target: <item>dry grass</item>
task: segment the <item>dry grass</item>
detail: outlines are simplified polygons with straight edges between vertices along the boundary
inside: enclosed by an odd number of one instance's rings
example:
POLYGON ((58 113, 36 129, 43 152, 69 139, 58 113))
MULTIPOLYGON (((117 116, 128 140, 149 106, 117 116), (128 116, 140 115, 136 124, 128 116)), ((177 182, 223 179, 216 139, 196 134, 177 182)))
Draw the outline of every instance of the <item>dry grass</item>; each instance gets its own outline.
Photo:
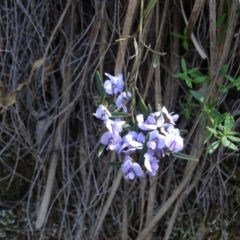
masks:
POLYGON ((100 1, 62 0, 18 0, 14 1, 0 0, 0 56, 1 64, 0 97, 2 109, 1 119, 0 154, 0 221, 7 221, 6 214, 10 220, 7 226, 0 223, 0 239, 165 239, 226 239, 227 232, 229 239, 238 239, 239 215, 240 200, 239 195, 239 154, 220 147, 213 155, 206 154, 206 147, 203 143, 205 128, 199 124, 201 109, 193 110, 191 119, 186 120, 182 114, 177 127, 189 130, 185 143, 185 152, 200 159, 198 163, 172 159, 162 159, 158 176, 150 180, 145 178, 134 182, 126 182, 117 170, 109 167, 107 163, 121 157, 108 152, 101 158, 97 158, 100 123, 92 115, 97 106, 95 100, 98 94, 94 82, 95 73, 98 69, 103 77, 105 72, 112 74, 121 71, 125 77, 129 75, 134 79, 144 99, 155 108, 159 102, 174 112, 182 112, 187 90, 184 82, 173 77, 180 69, 180 59, 184 56, 190 69, 196 67, 211 75, 209 100, 219 100, 218 109, 221 113, 227 111, 234 116, 236 123, 235 131, 239 131, 240 112, 239 105, 239 92, 232 90, 227 94, 219 93, 219 86, 227 83, 226 79, 217 77, 220 68, 224 63, 229 65, 228 73, 232 76, 239 77, 239 14, 235 11, 240 7, 238 1, 157 1, 149 11, 144 12, 149 1, 123 0, 100 1), (185 51, 182 46, 182 41, 172 36, 171 32, 183 33, 186 24, 189 38, 189 50, 185 51), (147 50, 143 43, 149 46, 156 52, 166 52, 165 56, 160 56, 160 63, 155 69, 152 64, 157 54, 149 51, 145 61, 141 62, 147 50), (228 27, 216 26, 216 18, 227 12, 228 27), (129 59, 135 52, 133 35, 136 39, 138 51, 137 59, 129 59), (116 39, 132 36, 124 41, 116 42, 116 39), (141 13, 146 13, 144 19, 140 19, 141 13), (8 98, 13 102, 6 105, 8 98))

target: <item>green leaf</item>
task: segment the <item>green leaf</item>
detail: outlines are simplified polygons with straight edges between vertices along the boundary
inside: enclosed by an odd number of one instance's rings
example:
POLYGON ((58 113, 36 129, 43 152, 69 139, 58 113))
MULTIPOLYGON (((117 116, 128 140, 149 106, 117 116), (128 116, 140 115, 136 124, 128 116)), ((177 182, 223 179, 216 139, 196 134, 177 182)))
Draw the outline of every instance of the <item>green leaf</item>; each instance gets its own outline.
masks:
POLYGON ((189 132, 186 130, 180 130, 180 135, 187 134, 189 132))
POLYGON ((188 74, 192 76, 192 74, 195 75, 193 74, 199 70, 196 68, 194 68, 189 70, 188 69, 187 74, 188 74))
POLYGON ((223 114, 214 119, 214 125, 217 126, 223 123, 223 122, 226 118, 226 113, 223 114))
POLYGON ((227 130, 231 130, 234 124, 234 120, 232 116, 231 115, 227 113, 226 117, 224 121, 224 125, 227 130))
POLYGON ((212 132, 208 131, 204 138, 204 144, 208 141, 209 141, 213 134, 212 132))
POLYGON ((147 117, 148 116, 148 112, 146 104, 145 105, 144 101, 138 91, 136 89, 136 92, 138 96, 139 99, 138 106, 140 113, 144 115, 144 117, 147 117))
POLYGON ((174 37, 181 39, 186 39, 186 37, 185 36, 178 33, 173 33, 175 32, 171 33, 174 37))
POLYGON ((179 73, 172 75, 177 78, 182 78, 180 79, 185 80, 186 76, 186 75, 182 73, 179 73))
POLYGON ((185 40, 183 40, 182 44, 183 48, 187 51, 189 50, 188 42, 185 38, 185 40))
POLYGON ((203 75, 196 67, 196 71, 195 71, 191 73, 190 74, 192 78, 195 78, 205 76, 207 77, 207 75, 203 75))
POLYGON ((111 165, 109 166, 120 168, 123 163, 124 162, 109 162, 108 165, 111 165))
POLYGON ((111 118, 123 118, 131 116, 129 113, 121 112, 111 112, 112 116, 111 118))
POLYGON ((145 139, 145 141, 143 145, 143 148, 142 148, 138 163, 139 163, 140 166, 143 166, 144 165, 145 157, 144 159, 144 154, 147 152, 148 148, 147 144, 149 140, 150 133, 148 133, 145 139))
POLYGON ((186 62, 184 58, 182 58, 181 61, 181 65, 183 72, 187 72, 187 67, 186 62))
POLYGON ((182 153, 176 152, 172 152, 171 155, 177 158, 185 160, 196 161, 200 161, 196 158, 182 153))
POLYGON ((132 126, 128 124, 127 125, 126 123, 122 125, 122 128, 128 130, 132 129, 132 126))
POLYGON ((217 18, 216 25, 218 27, 222 25, 224 23, 227 16, 227 13, 223 14, 219 17, 217 18))
POLYGON ((207 128, 208 130, 215 135, 217 135, 219 133, 216 129, 208 127, 207 128))
POLYGON ((232 141, 236 142, 240 142, 240 138, 232 136, 227 135, 227 138, 232 141))
POLYGON ((102 154, 106 146, 105 145, 101 145, 98 152, 98 156, 99 158, 102 154))
POLYGON ((228 69, 228 65, 223 65, 220 69, 218 74, 218 78, 219 77, 226 75, 228 69))
POLYGON ((204 101, 204 97, 198 92, 193 90, 189 90, 190 93, 194 98, 203 103, 204 101))
POLYGON ((219 145, 219 141, 216 141, 214 142, 210 145, 209 146, 207 149, 207 151, 211 154, 216 150, 219 145))
POLYGON ((185 108, 183 112, 185 116, 186 119, 189 119, 190 117, 190 110, 186 108, 185 108))
POLYGON ((222 86, 220 90, 221 93, 225 93, 229 91, 230 87, 226 86, 222 86))
POLYGON ((154 59, 153 64, 153 68, 155 68, 159 65, 160 57, 158 56, 157 55, 154 59))
POLYGON ((99 105, 102 104, 104 104, 106 96, 106 92, 104 88, 104 92, 101 96, 99 100, 99 105))
POLYGON ((152 109, 150 104, 148 104, 147 107, 147 113, 148 117, 152 112, 152 109))
POLYGON ((103 84, 99 71, 97 71, 95 76, 96 78, 96 82, 97 88, 100 94, 100 96, 103 96, 105 93, 105 89, 103 85, 103 84))
POLYGON ((221 141, 223 145, 224 146, 229 148, 235 151, 238 151, 238 149, 236 145, 231 142, 232 141, 226 140, 228 139, 224 136, 221 140, 221 141))
POLYGON ((114 112, 116 108, 116 105, 114 104, 115 105, 111 104, 110 104, 107 109, 108 109, 109 112, 114 112))
POLYGON ((208 78, 208 76, 200 76, 193 79, 194 84, 195 83, 199 84, 205 82, 208 78))
POLYGON ((239 84, 240 82, 240 77, 236 78, 234 81, 234 85, 239 84))
POLYGON ((235 79, 232 77, 228 75, 225 75, 226 79, 227 79, 233 83, 235 82, 235 79))
POLYGON ((192 79, 187 76, 185 76, 185 81, 186 85, 190 88, 192 88, 192 79))
POLYGON ((234 131, 228 131, 228 133, 227 131, 228 135, 237 135, 238 133, 234 131))
POLYGON ((152 0, 150 1, 149 2, 145 10, 144 11, 143 16, 146 17, 151 10, 151 8, 152 10, 157 2, 157 0, 152 0))

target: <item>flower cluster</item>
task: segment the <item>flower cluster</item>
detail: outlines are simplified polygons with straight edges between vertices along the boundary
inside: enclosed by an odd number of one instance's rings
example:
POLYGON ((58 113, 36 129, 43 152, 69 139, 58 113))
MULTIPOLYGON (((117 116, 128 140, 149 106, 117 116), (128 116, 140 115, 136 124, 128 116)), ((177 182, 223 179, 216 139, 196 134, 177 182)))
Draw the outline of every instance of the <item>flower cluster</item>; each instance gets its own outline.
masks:
POLYGON ((122 153, 125 155, 124 162, 120 165, 126 179, 132 179, 143 176, 145 174, 152 176, 156 175, 159 165, 160 158, 169 153, 182 151, 183 147, 183 140, 178 129, 174 127, 179 115, 170 113, 168 111, 164 106, 159 111, 150 113, 148 115, 141 113, 136 116, 134 130, 130 130, 130 128, 125 128, 126 122, 118 118, 114 119, 112 114, 122 108, 124 113, 128 113, 127 104, 131 99, 132 96, 130 92, 124 92, 124 83, 122 73, 115 76, 105 73, 105 74, 109 79, 105 81, 103 86, 105 90, 109 95, 114 97, 115 109, 118 109, 111 112, 102 104, 100 104, 94 115, 98 118, 104 121, 107 130, 102 135, 100 140, 101 144, 105 146, 107 150, 112 150, 118 153, 122 153), (143 160, 139 159, 141 154, 143 160))

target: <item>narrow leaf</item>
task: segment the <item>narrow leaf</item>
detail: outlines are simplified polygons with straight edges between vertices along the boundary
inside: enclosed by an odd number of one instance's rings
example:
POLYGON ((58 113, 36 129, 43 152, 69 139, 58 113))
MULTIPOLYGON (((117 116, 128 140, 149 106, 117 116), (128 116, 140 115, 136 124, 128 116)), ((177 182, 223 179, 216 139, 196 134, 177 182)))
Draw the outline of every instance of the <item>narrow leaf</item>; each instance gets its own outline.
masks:
POLYGON ((99 71, 97 71, 96 74, 96 82, 97 88, 99 92, 99 93, 102 97, 105 93, 105 90, 103 84, 99 71))
POLYGON ((109 162, 108 165, 111 165, 109 166, 120 168, 123 163, 124 162, 109 162))
POLYGON ((219 77, 223 76, 227 73, 228 67, 228 65, 223 65, 219 71, 218 76, 219 77))
POLYGON ((188 42, 185 38, 182 43, 183 48, 187 51, 189 50, 188 42))
POLYGON ((99 158, 102 154, 106 146, 105 145, 101 145, 98 152, 98 156, 99 158))
POLYGON ((181 61, 181 65, 183 72, 187 72, 187 67, 186 62, 184 58, 182 58, 181 61))
POLYGON ((158 66, 160 59, 159 55, 158 57, 157 55, 154 59, 153 64, 153 68, 156 68, 158 66))
POLYGON ((200 161, 196 158, 182 153, 176 152, 172 152, 171 155, 177 158, 185 160, 196 161, 200 161))
POLYGON ((203 103, 204 101, 204 97, 198 92, 193 90, 189 90, 189 91, 194 98, 203 103))
POLYGON ((221 139, 221 141, 223 145, 224 146, 229 148, 235 151, 239 151, 238 150, 237 146, 230 141, 226 139, 228 138, 224 137, 221 139))
POLYGON ((234 120, 232 116, 231 115, 227 113, 226 117, 224 121, 224 125, 227 130, 231 130, 234 124, 234 120))
POLYGON ((185 39, 186 37, 185 36, 178 33, 173 33, 175 32, 171 33, 174 37, 181 39, 185 39))
POLYGON ((204 140, 204 144, 212 137, 213 133, 211 132, 209 130, 205 136, 204 140))
POLYGON ((219 132, 215 129, 208 127, 207 128, 208 130, 215 135, 217 135, 219 132))
POLYGON ((212 143, 207 149, 207 151, 211 154, 216 150, 219 145, 219 141, 216 141, 212 143))
POLYGON ((235 81, 236 80, 232 77, 228 75, 225 75, 226 79, 227 79, 232 82, 234 83, 235 81))
POLYGON ((193 79, 194 84, 195 83, 199 83, 198 84, 205 82, 208 78, 208 76, 200 76, 193 79))
POLYGON ((111 118, 123 118, 128 117, 131 115, 129 113, 121 112, 111 112, 112 116, 111 118))
POLYGON ((138 102, 138 106, 140 113, 144 115, 144 117, 147 117, 148 116, 148 112, 147 107, 144 102, 144 101, 138 91, 136 89, 137 96, 138 94, 139 101, 138 102))
POLYGON ((228 134, 227 138, 232 141, 236 142, 240 142, 240 138, 232 136, 229 136, 228 134))
POLYGON ((147 14, 148 16, 148 14, 151 10, 151 8, 152 10, 157 2, 157 0, 153 0, 149 1, 149 2, 145 10, 144 11, 143 15, 145 18, 147 14))

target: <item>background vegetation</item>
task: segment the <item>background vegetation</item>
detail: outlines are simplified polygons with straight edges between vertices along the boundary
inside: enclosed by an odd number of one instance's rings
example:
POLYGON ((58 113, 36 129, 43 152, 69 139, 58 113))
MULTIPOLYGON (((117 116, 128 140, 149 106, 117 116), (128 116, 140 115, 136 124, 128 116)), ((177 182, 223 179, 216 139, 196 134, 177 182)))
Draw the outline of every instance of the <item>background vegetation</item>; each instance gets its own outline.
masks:
POLYGON ((0 77, 1 130, 0 143, 0 239, 187 239, 239 239, 240 174, 239 161, 239 152, 219 145, 212 155, 208 154, 208 148, 214 140, 212 135, 204 145, 204 138, 208 132, 206 126, 215 129, 214 120, 226 112, 230 113, 235 120, 233 130, 239 132, 240 111, 239 84, 239 1, 200 0, 196 1, 118 0, 67 0, 15 0, 11 1, 0 0, 0 77), (137 76, 137 85, 146 102, 151 104, 154 110, 159 103, 181 115, 177 125, 181 129, 186 129, 184 153, 198 158, 199 162, 167 158, 161 159, 159 174, 151 180, 147 178, 135 181, 125 181, 118 170, 108 166, 109 162, 121 157, 107 152, 100 158, 97 157, 101 124, 92 114, 96 110, 98 93, 95 82, 95 74, 97 70, 104 79, 104 71, 112 74, 122 72, 127 80, 137 76), (190 69, 198 68, 198 76, 193 72, 177 75, 184 72, 185 68, 190 69))

